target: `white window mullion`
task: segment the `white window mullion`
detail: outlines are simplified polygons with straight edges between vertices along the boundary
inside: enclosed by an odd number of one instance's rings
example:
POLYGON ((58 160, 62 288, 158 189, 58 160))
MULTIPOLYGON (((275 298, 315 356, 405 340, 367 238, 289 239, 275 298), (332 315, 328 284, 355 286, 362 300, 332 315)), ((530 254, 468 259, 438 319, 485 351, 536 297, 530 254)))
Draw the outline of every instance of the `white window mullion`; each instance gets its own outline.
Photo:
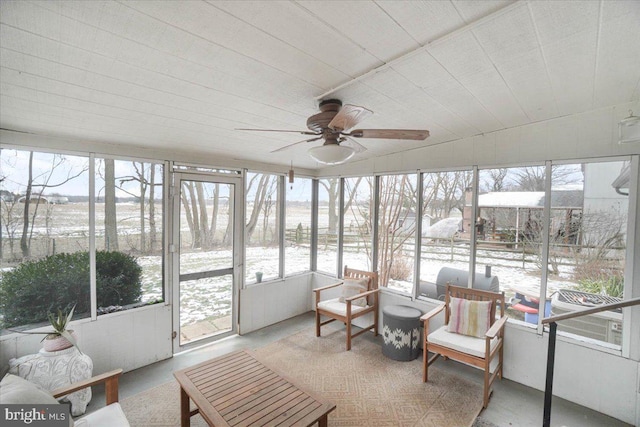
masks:
POLYGON ((469 232, 470 232, 470 253, 468 271, 469 271, 467 287, 472 289, 473 287, 475 277, 476 261, 476 249, 477 251, 476 240, 477 236, 476 219, 478 215, 479 174, 479 168, 474 165, 473 170, 472 197, 472 201, 469 232))
POLYGON ((95 209, 95 178, 96 174, 95 167, 95 154, 90 152, 89 171, 89 245, 90 279, 90 295, 91 317, 92 321, 97 319, 97 300, 96 267, 96 232, 95 209))
POLYGON ((546 302, 546 294, 548 275, 548 270, 551 220, 551 202, 552 180, 553 164, 548 160, 545 165, 545 192, 543 216, 542 250, 541 257, 541 266, 542 264, 539 300, 538 313, 539 312, 537 330, 538 334, 543 334, 543 327, 541 321, 544 318, 546 302))
MULTIPOLYGON (((640 158, 637 154, 631 157, 631 165, 629 181, 629 201, 627 225, 626 259, 624 277, 624 289, 623 296, 624 300, 640 297, 640 281, 637 276, 640 276, 640 242, 640 198, 638 194, 640 190, 640 158)), ((640 306, 623 308, 622 347, 622 356, 634 360, 640 360, 640 316, 640 306)))

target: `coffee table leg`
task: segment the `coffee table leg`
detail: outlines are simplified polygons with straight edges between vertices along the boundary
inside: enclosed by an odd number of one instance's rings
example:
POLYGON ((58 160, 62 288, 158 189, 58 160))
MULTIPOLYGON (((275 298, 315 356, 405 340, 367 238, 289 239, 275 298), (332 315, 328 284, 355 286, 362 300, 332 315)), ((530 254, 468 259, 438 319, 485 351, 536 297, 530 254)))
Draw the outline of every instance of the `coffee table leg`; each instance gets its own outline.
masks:
POLYGON ((180 389, 181 417, 181 427, 190 427, 190 400, 188 395, 182 387, 180 389))
POLYGON ((328 425, 328 414, 324 414, 318 421, 318 426, 321 427, 327 427, 328 425))

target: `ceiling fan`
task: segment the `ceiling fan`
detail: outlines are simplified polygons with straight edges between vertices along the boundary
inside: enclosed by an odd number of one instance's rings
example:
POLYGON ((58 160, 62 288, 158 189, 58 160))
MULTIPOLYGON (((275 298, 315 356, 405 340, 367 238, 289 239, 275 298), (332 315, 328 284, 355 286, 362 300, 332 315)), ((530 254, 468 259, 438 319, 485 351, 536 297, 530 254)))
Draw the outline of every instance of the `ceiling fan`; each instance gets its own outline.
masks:
POLYGON ((332 165, 344 163, 348 160, 357 152, 365 151, 367 149, 353 138, 373 138, 411 140, 425 140, 429 135, 429 130, 377 129, 361 129, 349 130, 374 112, 363 107, 347 104, 343 106, 341 101, 336 99, 323 100, 319 105, 320 112, 308 118, 307 123, 308 131, 301 131, 266 129, 238 129, 236 130, 298 133, 313 136, 310 138, 296 142, 272 151, 279 152, 300 144, 324 139, 324 144, 310 149, 309 154, 316 160, 321 163, 332 165))

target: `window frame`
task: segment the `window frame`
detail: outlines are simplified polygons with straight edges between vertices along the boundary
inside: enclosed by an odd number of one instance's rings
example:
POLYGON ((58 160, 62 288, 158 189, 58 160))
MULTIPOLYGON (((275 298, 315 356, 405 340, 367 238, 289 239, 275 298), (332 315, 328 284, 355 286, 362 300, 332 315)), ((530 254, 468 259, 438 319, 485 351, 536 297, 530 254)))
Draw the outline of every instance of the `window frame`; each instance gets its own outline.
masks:
MULTIPOLYGON (((117 155, 92 151, 83 151, 51 148, 34 145, 7 144, 3 143, 1 149, 55 155, 65 155, 86 158, 88 163, 88 227, 89 272, 90 312, 86 320, 95 321, 102 315, 98 314, 96 274, 96 218, 95 214, 96 194, 96 160, 101 159, 112 159, 118 161, 149 163, 162 166, 162 223, 161 230, 162 254, 161 259, 162 283, 161 288, 163 293, 162 302, 156 303, 166 306, 171 304, 170 284, 167 279, 170 266, 168 262, 169 252, 166 236, 169 225, 168 207, 170 190, 169 179, 171 166, 169 161, 144 157, 139 157, 127 155, 117 155)), ((136 307, 120 310, 119 313, 133 311, 145 308, 147 304, 136 307)), ((35 326, 26 330, 39 328, 42 326, 35 326)))

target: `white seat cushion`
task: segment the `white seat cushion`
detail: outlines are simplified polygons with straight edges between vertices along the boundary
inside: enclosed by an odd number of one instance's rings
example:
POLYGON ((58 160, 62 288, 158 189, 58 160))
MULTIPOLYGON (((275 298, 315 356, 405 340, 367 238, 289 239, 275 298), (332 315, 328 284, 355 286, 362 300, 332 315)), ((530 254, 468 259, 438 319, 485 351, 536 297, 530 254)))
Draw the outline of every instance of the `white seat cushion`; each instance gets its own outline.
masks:
MULTIPOLYGON (((464 353, 470 354, 477 357, 484 358, 485 356, 485 339, 449 332, 447 329, 447 325, 445 325, 428 335, 428 341, 431 343, 451 348, 464 353)), ((498 339, 496 336, 491 342, 491 351, 498 345, 498 339)))
POLYGON ((58 401, 54 398, 40 386, 16 375, 11 374, 7 374, 0 383, 0 403, 5 404, 58 404, 58 401))
MULTIPOLYGON (((328 300, 319 302, 317 307, 324 310, 344 316, 346 316, 346 303, 339 301, 340 297, 328 300)), ((368 306, 360 307, 352 304, 351 310, 352 314, 357 313, 369 307, 368 306)))
POLYGON ((75 427, 131 427, 119 403, 116 402, 109 405, 87 415, 75 421, 75 427))

